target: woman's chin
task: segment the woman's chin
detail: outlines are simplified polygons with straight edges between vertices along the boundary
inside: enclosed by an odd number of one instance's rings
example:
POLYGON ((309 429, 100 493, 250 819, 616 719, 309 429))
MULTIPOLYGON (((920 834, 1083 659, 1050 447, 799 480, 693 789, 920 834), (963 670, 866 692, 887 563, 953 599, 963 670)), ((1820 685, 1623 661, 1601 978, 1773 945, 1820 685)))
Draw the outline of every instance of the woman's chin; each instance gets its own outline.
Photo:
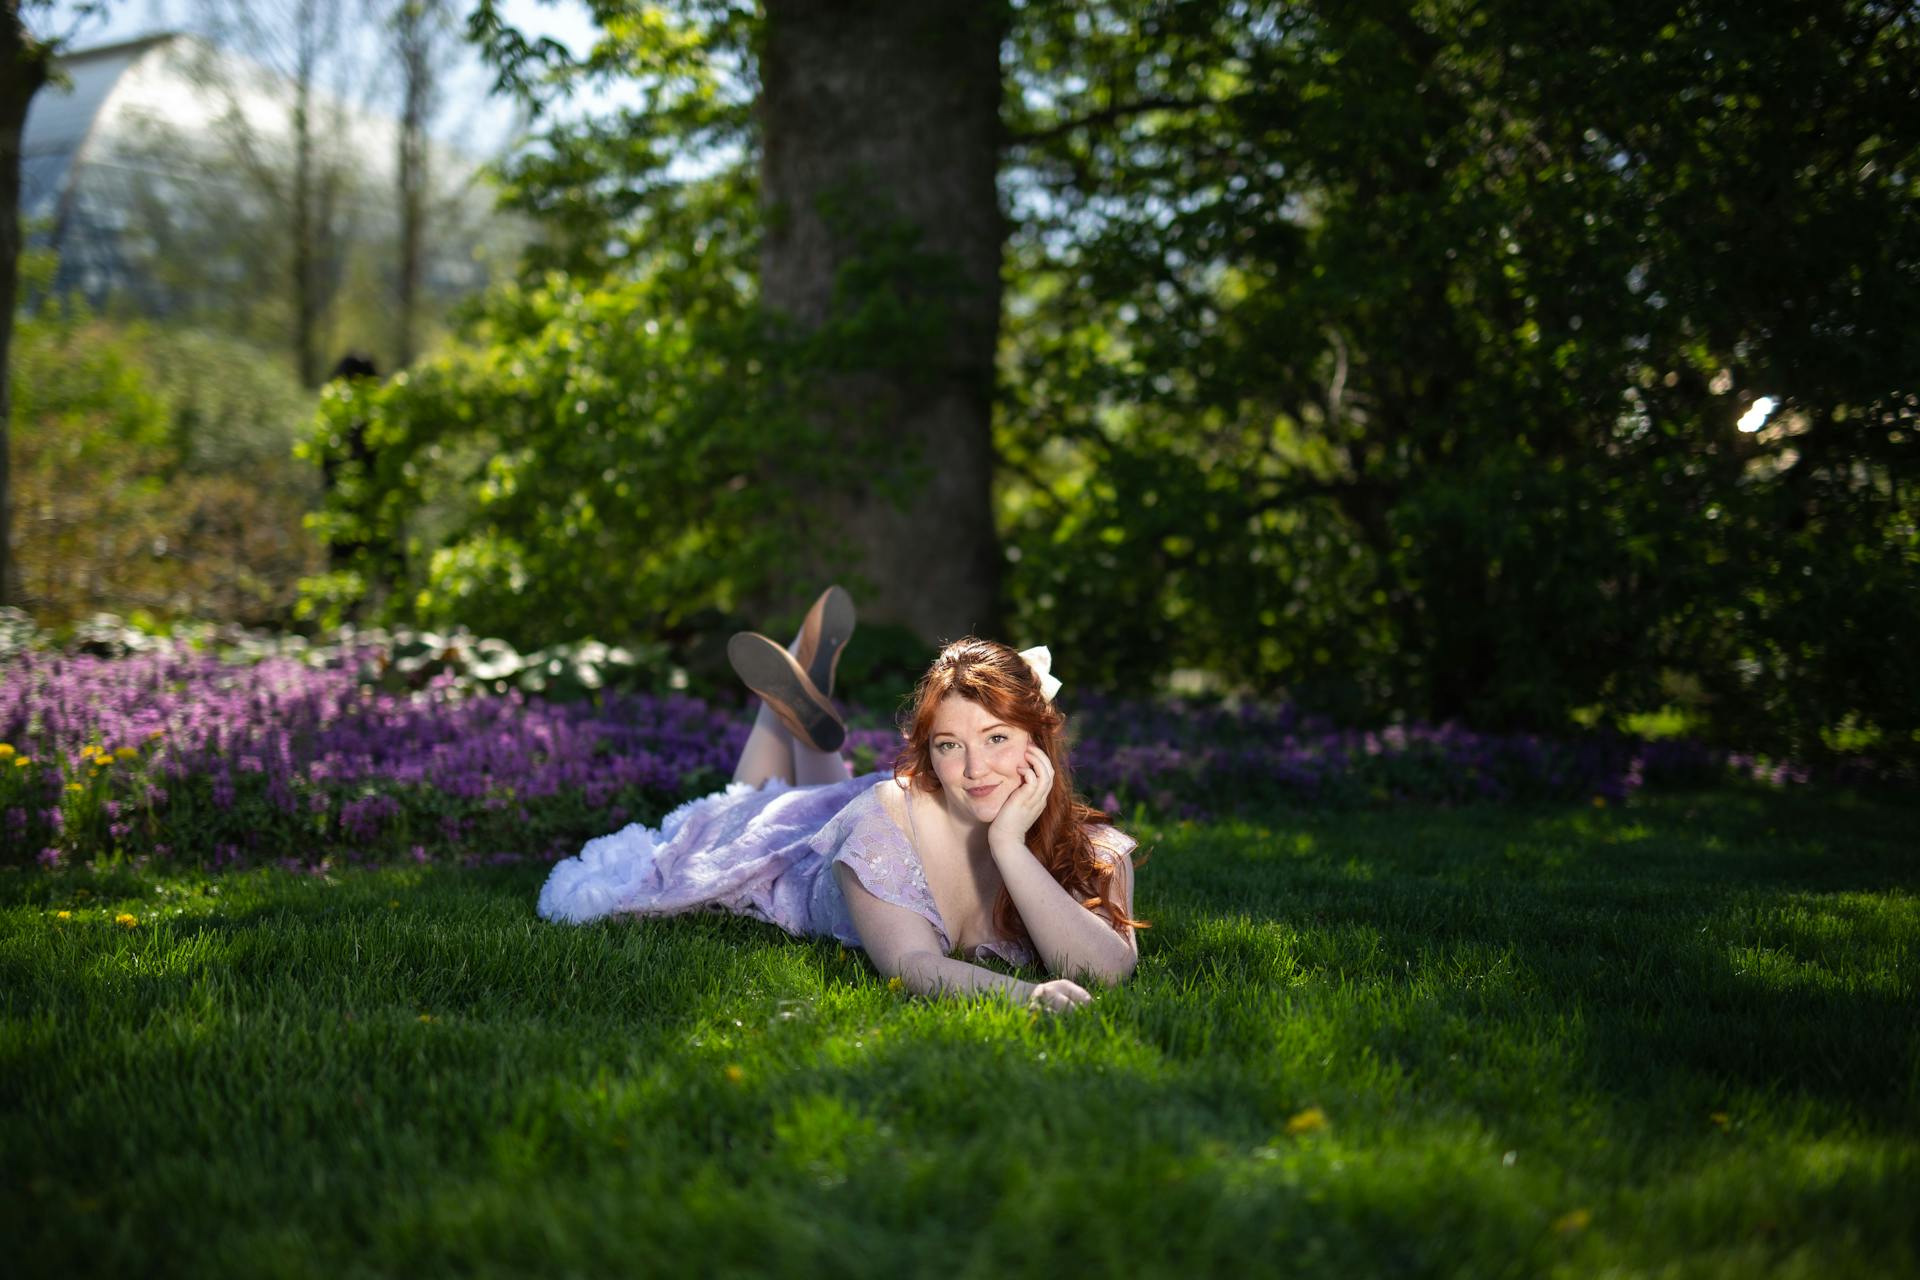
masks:
POLYGON ((1004 796, 999 790, 981 799, 963 795, 965 811, 979 822, 990 823, 997 815, 1004 802, 1004 796))

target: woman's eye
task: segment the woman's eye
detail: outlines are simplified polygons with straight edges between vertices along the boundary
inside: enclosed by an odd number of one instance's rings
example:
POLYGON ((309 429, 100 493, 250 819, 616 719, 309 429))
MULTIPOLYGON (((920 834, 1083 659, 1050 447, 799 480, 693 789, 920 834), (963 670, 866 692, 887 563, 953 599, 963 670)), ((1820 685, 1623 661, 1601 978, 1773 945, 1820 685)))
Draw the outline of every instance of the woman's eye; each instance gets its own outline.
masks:
POLYGON ((1004 742, 1008 740, 1008 735, 1002 734, 991 735, 990 742, 997 744, 1004 742))

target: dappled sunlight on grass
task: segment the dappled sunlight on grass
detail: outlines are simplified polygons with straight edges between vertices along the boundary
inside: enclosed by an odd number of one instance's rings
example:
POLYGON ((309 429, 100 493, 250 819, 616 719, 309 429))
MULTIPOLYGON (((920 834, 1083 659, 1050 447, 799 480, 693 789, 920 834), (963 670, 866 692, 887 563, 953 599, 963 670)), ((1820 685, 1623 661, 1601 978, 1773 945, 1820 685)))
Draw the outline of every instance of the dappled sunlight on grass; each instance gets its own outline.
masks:
POLYGON ((892 1275, 904 1260, 966 1257, 969 1270, 1042 1275, 1086 1265, 1188 1273, 1274 1268, 1324 1275, 1770 1269, 1817 1258, 1836 1271, 1897 1270, 1913 1261, 1902 1188, 1913 1183, 1920 905, 1900 823, 1878 808, 1816 815, 1737 797, 1681 797, 1631 807, 1331 814, 1150 827, 1137 904, 1152 921, 1134 980, 1058 1020, 994 1001, 931 1003, 891 990, 860 953, 724 914, 555 928, 531 915, 540 870, 423 867, 328 874, 0 876, 1 1047, 21 1101, 0 1122, 21 1177, 0 1203, 35 1259, 92 1223, 111 1223, 102 1264, 162 1252, 202 1271, 242 1272, 261 1249, 291 1250, 320 1270, 361 1257, 388 1271, 591 1271, 691 1258, 746 1269, 892 1275))

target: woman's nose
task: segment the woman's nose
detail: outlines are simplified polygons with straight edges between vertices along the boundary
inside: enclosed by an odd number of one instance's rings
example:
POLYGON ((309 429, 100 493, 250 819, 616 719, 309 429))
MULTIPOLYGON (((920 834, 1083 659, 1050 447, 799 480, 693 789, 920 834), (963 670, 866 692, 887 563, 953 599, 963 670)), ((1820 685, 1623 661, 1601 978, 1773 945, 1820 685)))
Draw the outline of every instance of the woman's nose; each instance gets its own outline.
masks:
POLYGON ((973 766, 977 761, 970 750, 966 752, 964 760, 964 776, 970 778, 976 776, 976 771, 973 766))

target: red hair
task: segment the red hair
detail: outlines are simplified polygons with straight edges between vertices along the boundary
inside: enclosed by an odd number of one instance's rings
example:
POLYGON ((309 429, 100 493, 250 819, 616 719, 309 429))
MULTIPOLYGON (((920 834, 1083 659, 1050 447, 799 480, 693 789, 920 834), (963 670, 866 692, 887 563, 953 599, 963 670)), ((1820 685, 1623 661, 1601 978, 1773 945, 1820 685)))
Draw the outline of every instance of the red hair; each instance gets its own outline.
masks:
MULTIPOLYGON (((1124 938, 1133 927, 1150 927, 1146 921, 1131 918, 1111 898, 1118 867, 1096 856, 1089 828, 1110 822, 1109 815, 1074 794, 1065 733, 1065 717, 1044 694, 1032 667, 1006 644, 967 637, 946 645, 919 682, 901 725, 905 744, 894 765, 894 775, 921 791, 936 796, 944 791, 933 766, 930 738, 938 708, 947 697, 958 696, 979 705, 998 720, 1026 731, 1051 760, 1055 774, 1045 806, 1027 834, 1026 844, 1054 879, 1088 909, 1102 916, 1124 938)), ((1004 884, 992 909, 997 936, 1031 945, 1031 939, 1004 884)))

